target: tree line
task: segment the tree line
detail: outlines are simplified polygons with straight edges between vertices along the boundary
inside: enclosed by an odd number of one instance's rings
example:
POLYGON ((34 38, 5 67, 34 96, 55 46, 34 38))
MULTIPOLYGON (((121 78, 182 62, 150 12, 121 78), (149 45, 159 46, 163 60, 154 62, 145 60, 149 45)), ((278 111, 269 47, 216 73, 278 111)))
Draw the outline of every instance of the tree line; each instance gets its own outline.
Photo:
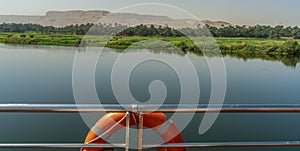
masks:
POLYGON ((27 24, 7 23, 3 23, 5 24, 0 24, 0 32, 12 32, 21 33, 28 32, 51 33, 70 34, 83 35, 87 34, 92 35, 107 35, 130 36, 183 36, 183 34, 173 28, 171 28, 167 26, 162 26, 154 27, 154 25, 147 26, 142 24, 134 27, 129 27, 124 25, 118 24, 92 24, 92 23, 77 25, 73 25, 62 27, 44 26, 37 24, 27 24))
POLYGON ((300 38, 300 28, 296 26, 295 27, 291 27, 291 26, 286 27, 279 25, 274 27, 270 26, 262 25, 258 25, 254 26, 231 26, 227 27, 219 28, 208 26, 207 26, 211 33, 214 37, 237 37, 256 38, 273 38, 288 37, 298 39, 300 38))
POLYGON ((79 35, 89 31, 87 30, 93 26, 93 24, 77 25, 72 25, 64 27, 45 26, 44 26, 37 24, 33 24, 29 23, 27 24, 9 23, 2 23, 4 24, 0 24, 0 32, 12 32, 19 33, 30 32, 49 33, 60 33, 71 34, 75 34, 79 35))
POLYGON ((215 37, 234 37, 257 38, 276 38, 285 37, 296 38, 300 38, 300 28, 296 26, 294 27, 289 26, 285 27, 280 25, 276 26, 257 25, 255 26, 233 26, 218 28, 211 26, 207 25, 204 27, 199 26, 195 29, 189 28, 175 29, 167 26, 142 25, 143 24, 133 27, 128 27, 124 25, 116 24, 93 24, 91 23, 79 25, 73 25, 62 27, 44 26, 37 24, 26 24, 8 23, 0 24, 0 32, 12 32, 21 33, 28 32, 51 33, 83 35, 87 34, 92 35, 107 35, 130 36, 159 36, 178 37, 186 35, 191 36, 210 36, 206 29, 210 31, 211 35, 215 37))

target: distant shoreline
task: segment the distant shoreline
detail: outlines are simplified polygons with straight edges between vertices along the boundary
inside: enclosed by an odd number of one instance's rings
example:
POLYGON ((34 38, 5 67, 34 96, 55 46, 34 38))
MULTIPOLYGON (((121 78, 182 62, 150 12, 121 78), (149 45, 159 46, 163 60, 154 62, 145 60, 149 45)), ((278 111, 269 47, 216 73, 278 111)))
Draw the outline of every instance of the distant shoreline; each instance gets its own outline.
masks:
MULTIPOLYGON (((96 47, 104 47, 120 49, 125 49, 129 47, 138 42, 146 40, 156 40, 165 41, 179 48, 184 52, 189 52, 202 53, 193 42, 186 37, 163 37, 155 36, 151 37, 135 36, 118 36, 111 39, 109 36, 88 36, 84 37, 83 35, 53 34, 31 33, 0 33, 0 43, 9 44, 32 45, 44 45, 65 46, 69 46, 78 47, 82 41, 83 38, 88 40, 89 46, 96 47)), ((298 44, 300 40, 280 39, 253 38, 252 38, 215 38, 218 45, 219 49, 222 53, 226 54, 230 53, 241 54, 261 54, 284 55, 295 55, 299 56, 300 48, 299 44, 298 44)))

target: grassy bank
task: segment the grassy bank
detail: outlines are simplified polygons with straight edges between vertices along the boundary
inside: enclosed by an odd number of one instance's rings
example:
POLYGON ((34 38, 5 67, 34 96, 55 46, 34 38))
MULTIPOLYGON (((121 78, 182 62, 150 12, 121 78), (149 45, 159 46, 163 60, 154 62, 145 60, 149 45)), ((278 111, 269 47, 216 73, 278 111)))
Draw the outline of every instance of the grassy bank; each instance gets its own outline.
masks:
POLYGON ((218 44, 220 49, 221 50, 227 53, 245 53, 268 54, 272 54, 277 55, 275 54, 290 55, 294 55, 299 54, 300 51, 299 40, 283 39, 263 39, 243 38, 218 38, 217 41, 218 44))
MULTIPOLYGON (((104 46, 112 48, 124 49, 130 47, 139 47, 136 43, 147 40, 148 41, 154 40, 159 41, 164 41, 170 44, 174 45, 178 47, 184 52, 200 52, 197 45, 203 46, 201 39, 193 39, 191 40, 185 37, 142 37, 138 36, 124 37, 116 37, 112 38, 107 36, 86 36, 62 34, 53 34, 31 33, 0 33, 0 43, 11 44, 34 45, 47 45, 70 46, 77 46, 81 43, 83 38, 89 46, 104 46), (196 40, 196 45, 194 43, 192 42, 196 40)), ((216 41, 221 51, 226 54, 232 53, 241 54, 255 54, 294 55, 298 55, 300 51, 299 41, 294 40, 282 39, 264 39, 242 38, 216 38, 216 41)), ((169 48, 170 45, 153 44, 151 48, 154 46, 158 46, 160 48, 169 48)), ((218 49, 214 45, 211 49, 218 49)), ((140 47, 145 47, 144 45, 140 47)))

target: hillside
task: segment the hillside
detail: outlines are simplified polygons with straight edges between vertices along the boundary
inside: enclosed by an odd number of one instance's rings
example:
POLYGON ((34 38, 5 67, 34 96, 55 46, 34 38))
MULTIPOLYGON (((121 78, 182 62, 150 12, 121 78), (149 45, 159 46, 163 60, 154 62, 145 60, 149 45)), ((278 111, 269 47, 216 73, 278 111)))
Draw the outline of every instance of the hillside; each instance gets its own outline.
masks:
POLYGON ((8 23, 38 23, 38 19, 39 20, 41 16, 30 16, 14 15, 0 15, 0 23, 5 23, 3 22, 8 23))
POLYGON ((131 13, 111 13, 107 11, 98 10, 84 11, 76 10, 71 11, 49 11, 43 16, 32 16, 10 15, 0 15, 0 23, 35 23, 47 26, 51 26, 60 27, 77 24, 96 23, 100 20, 101 23, 112 24, 118 23, 119 24, 131 26, 141 24, 170 25, 168 26, 176 28, 193 27, 197 27, 198 24, 204 25, 207 24, 211 26, 219 28, 228 26, 232 25, 230 23, 219 21, 212 21, 206 20, 200 21, 188 19, 174 19, 164 16, 147 15, 143 15, 131 13))

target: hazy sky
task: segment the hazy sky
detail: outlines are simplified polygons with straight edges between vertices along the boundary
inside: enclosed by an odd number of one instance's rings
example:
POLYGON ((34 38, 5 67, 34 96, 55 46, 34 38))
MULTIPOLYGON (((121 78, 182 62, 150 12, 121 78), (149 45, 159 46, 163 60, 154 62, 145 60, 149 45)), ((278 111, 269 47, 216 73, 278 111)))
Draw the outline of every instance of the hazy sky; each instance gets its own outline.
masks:
MULTIPOLYGON (((0 0, 0 15, 7 15, 15 14, 22 15, 42 15, 49 10, 91 10, 104 10, 113 11, 129 5, 141 3, 161 3, 173 5, 179 7, 188 11, 200 19, 219 20, 230 22, 236 24, 269 24, 274 25, 280 23, 286 25, 300 25, 300 0, 167 0, 151 0, 153 1, 145 0, 0 0)), ((140 9, 141 13, 152 14, 157 13, 161 15, 163 12, 154 8, 150 8, 154 6, 148 6, 148 10, 140 9)), ((174 18, 182 17, 175 13, 170 13, 169 15, 174 18)), ((135 12, 139 12, 138 8, 135 12)))

